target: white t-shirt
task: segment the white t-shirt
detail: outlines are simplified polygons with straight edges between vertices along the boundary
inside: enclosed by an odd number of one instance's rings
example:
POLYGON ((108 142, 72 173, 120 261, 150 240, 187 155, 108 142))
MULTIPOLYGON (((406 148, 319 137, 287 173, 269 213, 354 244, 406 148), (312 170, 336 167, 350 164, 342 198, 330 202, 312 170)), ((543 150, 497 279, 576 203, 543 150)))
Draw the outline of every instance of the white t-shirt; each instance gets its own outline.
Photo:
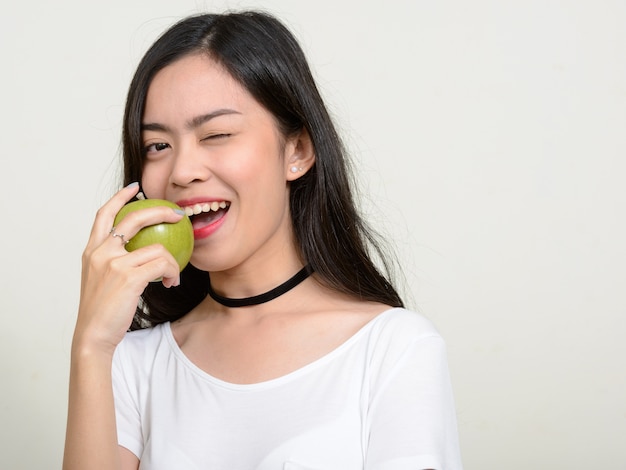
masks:
POLYGON ((429 321, 417 313, 395 308, 378 315, 341 346, 319 359, 285 376, 260 383, 243 385, 228 383, 211 376, 193 364, 183 353, 175 341, 168 322, 153 328, 129 333, 118 347, 114 358, 113 377, 119 443, 141 458, 141 469, 166 470, 458 470, 462 468, 459 449, 454 405, 443 340, 429 321))

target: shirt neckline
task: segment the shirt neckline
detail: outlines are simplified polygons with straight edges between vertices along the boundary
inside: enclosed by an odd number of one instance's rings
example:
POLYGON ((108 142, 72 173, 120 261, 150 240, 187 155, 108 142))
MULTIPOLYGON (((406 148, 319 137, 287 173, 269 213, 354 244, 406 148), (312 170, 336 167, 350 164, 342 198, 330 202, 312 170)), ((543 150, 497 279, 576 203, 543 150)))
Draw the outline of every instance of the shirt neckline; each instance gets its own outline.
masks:
POLYGON ((225 381, 214 376, 199 367, 189 359, 179 346, 176 341, 171 330, 171 323, 167 322, 160 325, 163 329, 163 333, 172 351, 176 357, 180 361, 197 376, 203 380, 228 389, 240 391, 252 391, 266 389, 276 387, 294 380, 327 363, 332 361, 358 342, 360 338, 368 333, 379 323, 392 312, 401 308, 397 307, 391 307, 377 315, 366 323, 357 331, 344 342, 319 358, 303 366, 276 378, 249 384, 241 384, 225 381))

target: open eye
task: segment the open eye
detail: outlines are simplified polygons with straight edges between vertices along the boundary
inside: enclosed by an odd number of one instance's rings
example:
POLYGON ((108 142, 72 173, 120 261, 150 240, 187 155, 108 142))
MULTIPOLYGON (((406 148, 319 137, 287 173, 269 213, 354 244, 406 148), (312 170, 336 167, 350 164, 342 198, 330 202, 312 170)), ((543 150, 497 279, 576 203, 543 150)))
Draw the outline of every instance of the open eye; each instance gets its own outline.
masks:
POLYGON ((165 143, 155 143, 147 146, 146 146, 144 150, 146 154, 158 152, 162 151, 170 147, 169 144, 165 143))

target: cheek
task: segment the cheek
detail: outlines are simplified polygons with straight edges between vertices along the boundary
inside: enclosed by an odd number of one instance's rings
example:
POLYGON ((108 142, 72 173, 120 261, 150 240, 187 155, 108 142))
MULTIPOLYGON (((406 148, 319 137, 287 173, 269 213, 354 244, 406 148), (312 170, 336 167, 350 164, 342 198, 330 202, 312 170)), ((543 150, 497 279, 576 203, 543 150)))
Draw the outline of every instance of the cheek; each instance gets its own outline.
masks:
POLYGON ((272 168, 268 166, 262 170, 263 172, 262 176, 260 171, 254 175, 249 182, 249 186, 254 192, 251 196, 256 201, 256 209, 261 217, 267 217, 269 220, 277 216, 281 218, 288 206, 288 198, 289 190, 281 167, 277 165, 272 168))
POLYGON ((142 174, 141 182, 141 187, 146 198, 155 199, 165 199, 165 192, 166 182, 158 170, 154 165, 145 165, 142 174))

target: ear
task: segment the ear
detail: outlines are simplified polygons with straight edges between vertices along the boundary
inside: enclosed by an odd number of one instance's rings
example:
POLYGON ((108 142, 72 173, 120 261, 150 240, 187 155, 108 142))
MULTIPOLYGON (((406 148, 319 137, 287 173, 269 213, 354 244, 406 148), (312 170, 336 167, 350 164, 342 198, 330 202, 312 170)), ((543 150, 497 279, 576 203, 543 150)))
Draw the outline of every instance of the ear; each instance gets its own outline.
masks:
POLYGON ((315 154, 312 142, 306 129, 303 128, 299 133, 289 138, 286 145, 285 166, 286 177, 287 181, 293 181, 303 176, 312 167, 315 162, 315 154))

